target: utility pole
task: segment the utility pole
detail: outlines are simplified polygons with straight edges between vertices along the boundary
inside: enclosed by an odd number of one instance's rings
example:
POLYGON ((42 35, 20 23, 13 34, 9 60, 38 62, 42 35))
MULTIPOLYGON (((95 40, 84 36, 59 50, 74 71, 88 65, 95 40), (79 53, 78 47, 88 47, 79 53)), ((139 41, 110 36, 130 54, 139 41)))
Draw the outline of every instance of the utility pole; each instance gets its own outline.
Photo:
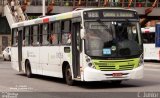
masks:
POLYGON ((42 0, 42 6, 43 4, 42 9, 43 16, 45 16, 45 0, 42 0))

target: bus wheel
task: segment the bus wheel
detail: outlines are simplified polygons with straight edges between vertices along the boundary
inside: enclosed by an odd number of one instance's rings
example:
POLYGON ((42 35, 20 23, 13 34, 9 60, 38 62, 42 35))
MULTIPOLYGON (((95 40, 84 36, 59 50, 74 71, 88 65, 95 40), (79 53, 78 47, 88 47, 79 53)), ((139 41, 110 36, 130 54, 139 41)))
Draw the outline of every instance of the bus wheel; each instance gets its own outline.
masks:
POLYGON ((72 79, 72 75, 71 70, 69 65, 67 65, 65 69, 65 80, 68 85, 72 86, 74 83, 74 81, 72 79))
POLYGON ((3 54, 3 60, 6 61, 5 57, 4 56, 3 54))
POLYGON ((120 85, 122 82, 122 80, 115 80, 110 82, 114 85, 120 85))
POLYGON ((11 56, 9 54, 9 61, 11 61, 11 56))
POLYGON ((30 68, 30 64, 27 60, 25 69, 26 75, 29 79, 30 78, 32 77, 31 66, 30 68))

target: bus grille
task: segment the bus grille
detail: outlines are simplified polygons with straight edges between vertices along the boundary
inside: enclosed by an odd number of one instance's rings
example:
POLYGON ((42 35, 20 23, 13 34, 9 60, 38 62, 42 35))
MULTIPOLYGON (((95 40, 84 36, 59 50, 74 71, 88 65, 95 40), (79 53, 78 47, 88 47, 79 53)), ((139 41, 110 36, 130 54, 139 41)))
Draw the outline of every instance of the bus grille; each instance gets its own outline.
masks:
MULTIPOLYGON (((134 64, 127 64, 129 65, 125 64, 111 63, 99 63, 95 62, 94 64, 97 70, 98 69, 102 71, 117 71, 128 70, 132 70, 134 68, 134 64)), ((124 63, 126 63, 125 61, 124 63)))

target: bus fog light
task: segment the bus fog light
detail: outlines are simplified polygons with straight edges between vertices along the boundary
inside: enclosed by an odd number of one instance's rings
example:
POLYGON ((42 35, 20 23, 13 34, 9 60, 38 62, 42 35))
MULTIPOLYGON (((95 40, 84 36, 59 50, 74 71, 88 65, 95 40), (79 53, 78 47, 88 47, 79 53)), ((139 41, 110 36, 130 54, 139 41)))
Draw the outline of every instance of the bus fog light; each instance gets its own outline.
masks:
POLYGON ((87 57, 86 62, 90 62, 92 60, 88 58, 87 57))
POLYGON ((95 69, 95 67, 92 63, 88 63, 88 66, 95 69))

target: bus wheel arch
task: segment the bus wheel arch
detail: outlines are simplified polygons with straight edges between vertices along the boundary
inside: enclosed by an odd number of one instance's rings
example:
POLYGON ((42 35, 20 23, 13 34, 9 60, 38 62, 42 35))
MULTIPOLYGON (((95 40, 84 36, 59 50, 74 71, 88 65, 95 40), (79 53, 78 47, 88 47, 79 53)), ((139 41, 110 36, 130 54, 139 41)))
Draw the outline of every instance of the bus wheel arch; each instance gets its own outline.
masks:
POLYGON ((31 66, 29 61, 30 60, 26 59, 25 64, 25 73, 28 78, 31 78, 32 76, 31 66))
POLYGON ((64 81, 65 79, 66 84, 70 85, 71 87, 74 83, 73 78, 70 65, 69 64, 67 61, 64 61, 62 67, 62 72, 64 81))

